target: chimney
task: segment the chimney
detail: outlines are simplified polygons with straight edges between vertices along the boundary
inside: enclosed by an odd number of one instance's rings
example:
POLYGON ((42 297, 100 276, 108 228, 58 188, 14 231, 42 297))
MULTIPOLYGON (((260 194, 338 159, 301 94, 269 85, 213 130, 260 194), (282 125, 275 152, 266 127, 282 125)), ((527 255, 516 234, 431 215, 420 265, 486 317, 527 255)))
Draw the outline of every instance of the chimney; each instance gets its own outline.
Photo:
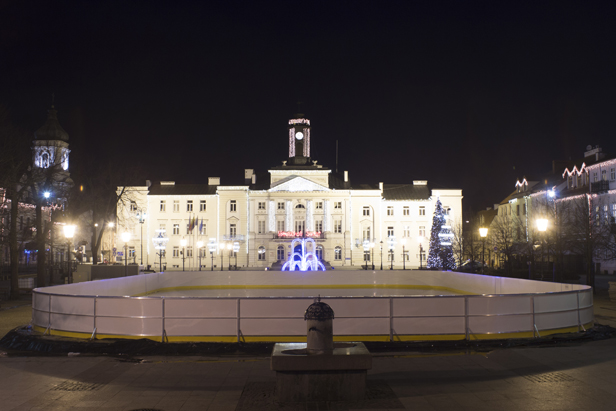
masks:
POLYGON ((245 169, 245 184, 247 185, 251 184, 252 178, 254 174, 254 170, 252 169, 245 169))
POLYGON ((345 170, 344 173, 344 182, 348 182, 348 171, 345 170))
POLYGON ((383 191, 383 182, 379 182, 379 187, 380 191, 383 191))
POLYGON ((252 177, 252 183, 253 185, 256 184, 256 174, 253 174, 252 177))
POLYGON ((209 177, 208 180, 208 185, 212 186, 216 186, 220 185, 220 177, 209 177))

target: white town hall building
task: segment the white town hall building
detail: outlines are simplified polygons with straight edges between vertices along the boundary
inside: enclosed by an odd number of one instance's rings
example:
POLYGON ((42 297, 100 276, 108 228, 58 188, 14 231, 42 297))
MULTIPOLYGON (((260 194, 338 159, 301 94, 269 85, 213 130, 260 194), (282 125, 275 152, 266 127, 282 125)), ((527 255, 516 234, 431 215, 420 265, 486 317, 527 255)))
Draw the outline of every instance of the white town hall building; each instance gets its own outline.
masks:
POLYGON ((257 179, 253 169, 245 169, 245 185, 222 185, 219 177, 210 177, 207 184, 178 184, 169 181, 154 185, 123 187, 128 201, 120 202, 117 212, 116 246, 119 251, 126 245, 120 240, 122 232, 131 233, 127 245, 129 260, 145 264, 158 271, 160 257, 152 239, 160 234, 169 240, 162 256, 163 268, 169 270, 198 270, 200 263, 202 270, 236 267, 277 267, 291 255, 291 240, 297 236, 313 237, 317 245, 317 254, 324 263, 335 267, 374 264, 377 269, 390 267, 392 255, 394 268, 414 268, 425 265, 433 214, 437 197, 441 201, 452 223, 462 219, 462 189, 431 189, 426 180, 416 180, 406 184, 351 185, 346 171, 340 175, 312 160, 310 153, 311 133, 310 120, 300 115, 288 122, 289 159, 270 169, 266 178, 257 179), (420 238, 423 251, 420 255, 420 238))

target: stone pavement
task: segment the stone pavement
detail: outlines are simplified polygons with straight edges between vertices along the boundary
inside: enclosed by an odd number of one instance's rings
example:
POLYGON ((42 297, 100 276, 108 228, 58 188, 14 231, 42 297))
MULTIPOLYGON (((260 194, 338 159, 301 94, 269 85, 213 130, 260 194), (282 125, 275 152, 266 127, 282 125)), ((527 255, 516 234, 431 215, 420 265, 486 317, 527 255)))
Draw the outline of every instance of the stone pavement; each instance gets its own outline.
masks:
MULTIPOLYGON (((359 409, 468 410, 616 410, 616 338, 606 340, 550 346, 498 349, 488 353, 466 352, 449 352, 433 354, 422 352, 390 352, 375 354, 373 368, 368 375, 370 398, 363 402, 341 403, 277 404, 273 395, 274 373, 269 370, 269 357, 250 356, 113 358, 106 356, 43 356, 15 357, 0 353, 0 410, 132 410, 143 409, 166 410, 321 410, 325 409, 350 410, 359 409)), ((610 302, 605 291, 595 299, 596 322, 616 327, 616 303, 610 302)), ((11 310, 2 310, 0 314, 0 323, 2 315, 11 310)))

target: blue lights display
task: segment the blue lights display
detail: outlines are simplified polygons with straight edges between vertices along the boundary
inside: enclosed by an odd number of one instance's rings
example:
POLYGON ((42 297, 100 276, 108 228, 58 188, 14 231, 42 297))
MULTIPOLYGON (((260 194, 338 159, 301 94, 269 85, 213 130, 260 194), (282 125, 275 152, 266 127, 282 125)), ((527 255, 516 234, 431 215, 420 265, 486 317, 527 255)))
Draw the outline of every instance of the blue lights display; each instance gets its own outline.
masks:
POLYGON ((320 262, 316 254, 316 244, 313 238, 295 238, 291 244, 291 249, 293 250, 289 259, 282 267, 282 271, 315 271, 320 270, 325 271, 325 267, 321 261, 320 262))

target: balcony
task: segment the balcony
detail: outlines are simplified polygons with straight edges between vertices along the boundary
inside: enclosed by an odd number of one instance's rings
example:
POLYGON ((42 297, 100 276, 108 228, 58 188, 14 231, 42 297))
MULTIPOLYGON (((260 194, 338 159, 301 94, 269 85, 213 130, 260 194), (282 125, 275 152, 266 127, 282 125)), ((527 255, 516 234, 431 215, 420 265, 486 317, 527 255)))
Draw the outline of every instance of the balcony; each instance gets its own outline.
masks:
POLYGON ((609 181, 605 180, 601 180, 596 182, 591 183, 590 187, 590 191, 593 193, 598 193, 605 192, 609 191, 609 181))
POLYGON ((284 231, 279 231, 274 233, 274 239, 287 239, 300 238, 304 237, 304 234, 306 238, 319 239, 325 239, 325 234, 322 232, 312 232, 308 231, 304 233, 304 232, 284 231))
POLYGON ((245 240, 245 236, 243 235, 223 235, 222 240, 223 241, 243 241, 245 240))

